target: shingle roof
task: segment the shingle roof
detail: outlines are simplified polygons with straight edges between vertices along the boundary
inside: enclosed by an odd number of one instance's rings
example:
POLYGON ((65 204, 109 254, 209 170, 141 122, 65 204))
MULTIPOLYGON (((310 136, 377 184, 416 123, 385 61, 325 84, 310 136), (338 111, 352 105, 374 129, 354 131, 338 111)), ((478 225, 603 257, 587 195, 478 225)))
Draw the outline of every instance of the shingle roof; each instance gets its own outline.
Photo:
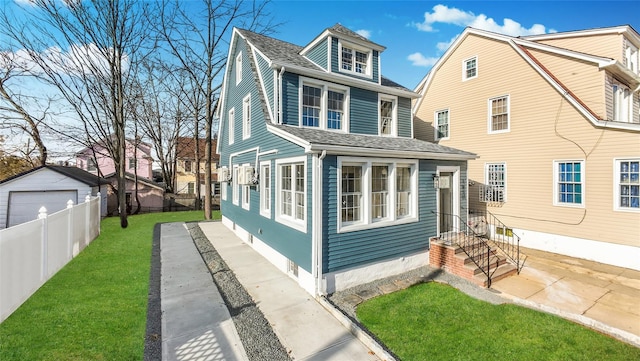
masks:
POLYGON ((453 156, 462 159, 473 159, 477 157, 474 153, 464 151, 421 140, 411 138, 395 137, 382 137, 375 135, 349 134, 310 128, 281 125, 270 125, 310 144, 312 148, 320 150, 324 147, 334 147, 357 148, 364 150, 419 153, 424 153, 426 158, 431 158, 435 155, 441 154, 444 157, 449 158, 453 156))
POLYGON ((90 186, 98 186, 102 184, 107 184, 108 182, 104 179, 77 167, 69 166, 47 165, 39 166, 16 175, 0 181, 0 184, 8 182, 44 168, 50 169, 54 171, 86 184, 90 186))

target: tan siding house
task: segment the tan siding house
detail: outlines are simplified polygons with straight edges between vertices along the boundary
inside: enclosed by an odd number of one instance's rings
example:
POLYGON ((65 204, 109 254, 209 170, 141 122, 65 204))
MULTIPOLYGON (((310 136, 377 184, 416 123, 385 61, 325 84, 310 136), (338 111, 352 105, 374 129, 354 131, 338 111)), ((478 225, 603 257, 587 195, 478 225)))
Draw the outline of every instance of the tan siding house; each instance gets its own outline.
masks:
POLYGON ((640 73, 638 69, 640 37, 632 27, 624 27, 516 38, 467 27, 415 90, 423 96, 414 105, 414 137, 479 154, 479 159, 469 161, 469 213, 489 211, 521 238, 523 246, 640 270, 640 73))

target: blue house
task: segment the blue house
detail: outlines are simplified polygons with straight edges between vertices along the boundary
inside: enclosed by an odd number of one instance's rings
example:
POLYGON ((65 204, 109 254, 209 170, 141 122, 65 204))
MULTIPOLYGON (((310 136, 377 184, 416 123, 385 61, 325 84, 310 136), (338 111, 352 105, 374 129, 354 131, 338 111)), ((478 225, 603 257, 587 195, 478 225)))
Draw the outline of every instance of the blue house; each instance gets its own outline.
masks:
POLYGON ((465 219, 467 212, 467 160, 476 158, 473 154, 413 138, 411 103, 418 95, 381 75, 381 55, 385 48, 336 23, 305 46, 299 46, 242 29, 234 29, 230 46, 220 103, 217 110, 220 121, 217 151, 220 155, 221 205, 224 224, 278 267, 298 280, 299 284, 311 294, 325 294, 428 264, 429 237, 447 230, 438 213, 454 214, 465 219))

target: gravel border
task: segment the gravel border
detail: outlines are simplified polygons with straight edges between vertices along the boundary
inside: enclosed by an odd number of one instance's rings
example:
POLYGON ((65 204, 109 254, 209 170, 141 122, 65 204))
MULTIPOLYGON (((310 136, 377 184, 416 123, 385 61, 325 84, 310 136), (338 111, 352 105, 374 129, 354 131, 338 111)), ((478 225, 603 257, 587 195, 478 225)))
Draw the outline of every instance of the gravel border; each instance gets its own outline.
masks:
POLYGON ((249 360, 254 361, 271 360, 269 361, 290 360, 290 357, 286 349, 281 343, 271 326, 246 290, 241 284, 202 231, 197 222, 185 223, 193 241, 207 266, 220 293, 227 306, 249 360))
POLYGON ((144 361, 156 361, 162 359, 161 315, 161 264, 160 249, 161 223, 157 223, 154 227, 153 231, 150 272, 146 327, 144 351, 144 361))

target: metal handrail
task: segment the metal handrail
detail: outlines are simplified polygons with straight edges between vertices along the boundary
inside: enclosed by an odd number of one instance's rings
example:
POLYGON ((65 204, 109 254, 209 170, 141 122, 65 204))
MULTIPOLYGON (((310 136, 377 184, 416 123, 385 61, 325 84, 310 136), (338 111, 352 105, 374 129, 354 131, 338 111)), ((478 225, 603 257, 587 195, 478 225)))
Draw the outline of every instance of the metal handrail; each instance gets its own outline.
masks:
POLYGON ((510 228, 489 211, 477 210, 472 210, 470 213, 470 226, 476 229, 480 235, 486 237, 492 241, 500 251, 516 265, 517 273, 519 274, 523 265, 520 259, 520 249, 519 245, 520 241, 520 237, 510 228), (480 215, 480 219, 471 220, 474 215, 480 215), (484 224, 479 224, 480 222, 484 222, 484 224), (479 228, 483 231, 478 231, 479 228))
POLYGON ((441 232, 437 237, 449 245, 454 244, 458 246, 487 277, 487 287, 491 287, 491 278, 493 274, 497 269, 500 261, 496 259, 496 266, 492 271, 491 267, 493 254, 490 246, 483 237, 475 232, 463 219, 456 215, 443 213, 432 211, 430 212, 443 218, 445 229, 453 229, 453 231, 441 232))

